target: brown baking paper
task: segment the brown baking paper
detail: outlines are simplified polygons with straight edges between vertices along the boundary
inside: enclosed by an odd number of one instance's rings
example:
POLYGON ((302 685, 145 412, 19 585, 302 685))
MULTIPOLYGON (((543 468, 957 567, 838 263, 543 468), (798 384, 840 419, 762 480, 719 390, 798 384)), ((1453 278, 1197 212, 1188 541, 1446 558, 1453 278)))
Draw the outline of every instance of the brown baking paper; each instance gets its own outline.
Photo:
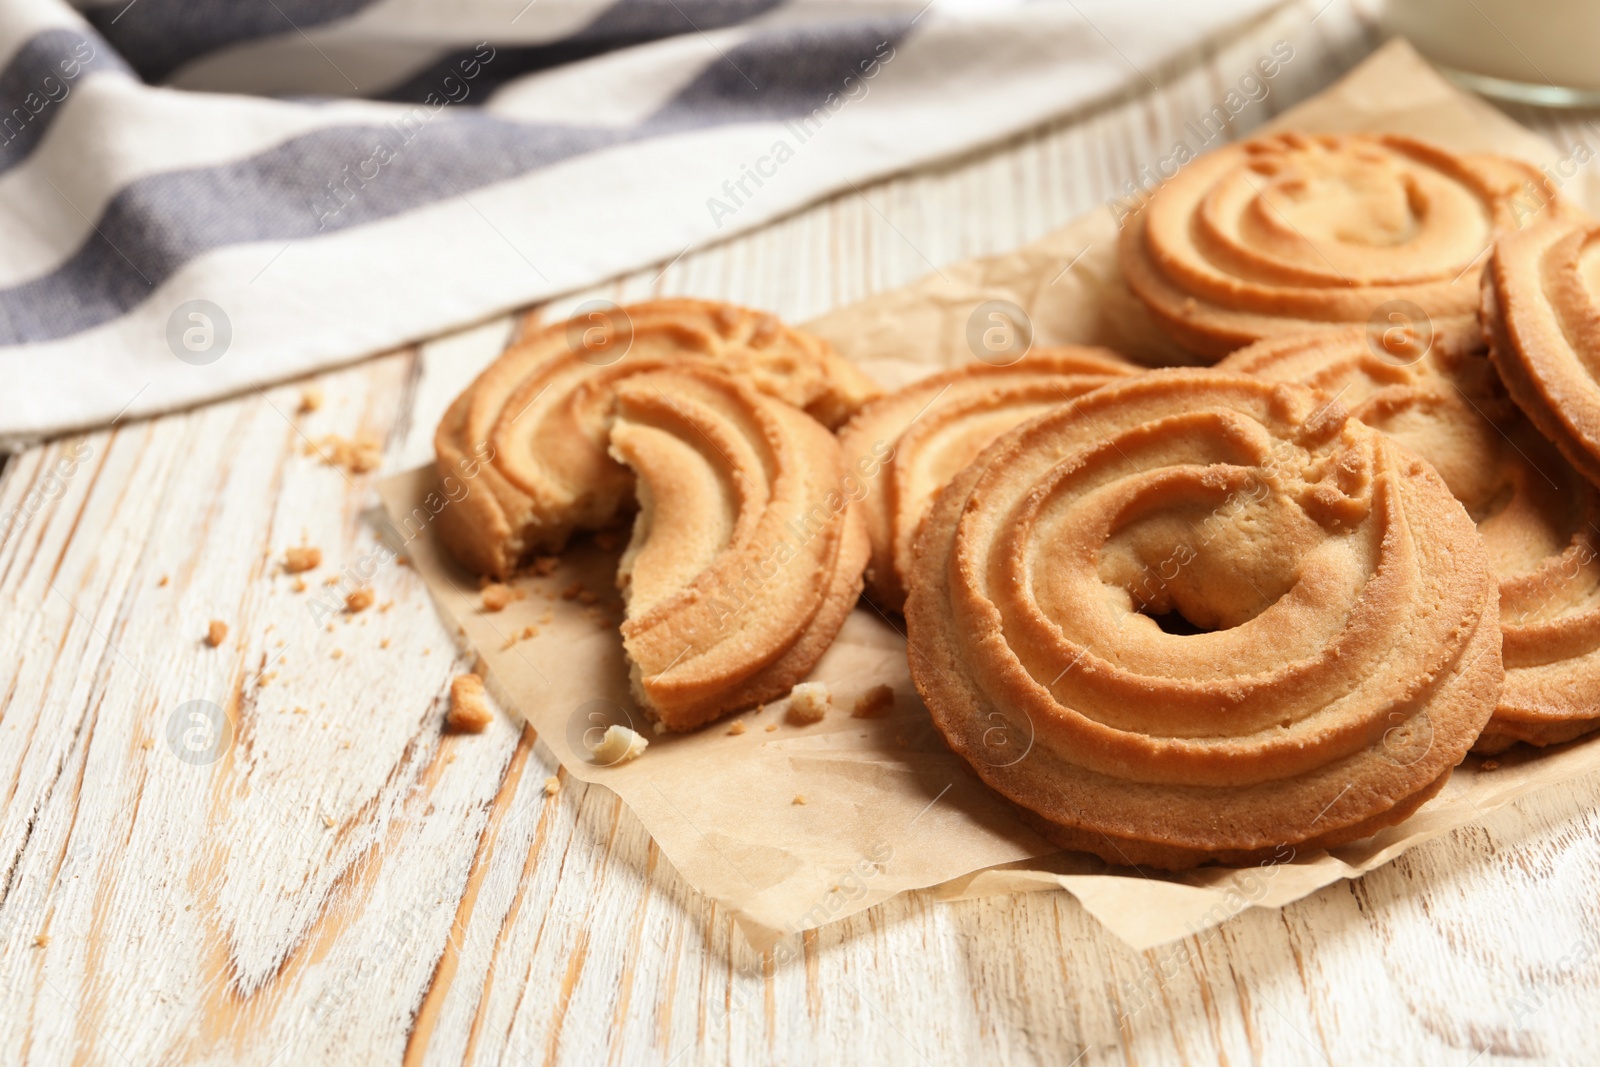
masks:
MULTIPOLYGON (((755 946, 856 913, 904 890, 931 887, 942 900, 1057 888, 1070 892, 1118 937, 1139 950, 1203 931, 1250 906, 1281 907, 1339 879, 1355 877, 1537 788, 1600 770, 1600 741, 1506 754, 1492 771, 1470 757, 1439 795, 1401 825, 1333 852, 1282 850, 1259 867, 1168 874, 1110 867, 1092 856, 1059 852, 1034 834, 945 747, 910 685, 901 623, 859 606, 812 677, 830 683, 836 707, 822 723, 804 727, 787 723, 781 703, 685 736, 655 736, 631 700, 616 622, 620 609, 612 581, 617 550, 580 541, 548 577, 518 579, 521 598, 499 613, 483 612, 476 583, 437 546, 429 522, 433 472, 424 469, 388 479, 380 491, 397 531, 443 613, 482 657, 495 694, 526 717, 572 777, 611 788, 627 803, 686 881, 728 909, 755 946), (605 768, 588 761, 586 746, 609 723, 630 723, 652 742, 639 760, 605 768), (895 688, 895 708, 882 718, 852 718, 855 697, 881 682, 895 688), (538 636, 511 640, 532 625, 538 636)), ((1114 253, 1117 222, 1104 208, 1012 253, 952 265, 918 283, 831 313, 808 325, 890 386, 972 359, 967 322, 984 301, 1007 300, 1027 311, 1035 343, 1104 342, 1153 363, 1176 360, 1119 280, 1114 253)), ((1406 132, 1461 151, 1496 151, 1551 165, 1562 160, 1554 146, 1444 82, 1403 42, 1392 42, 1331 89, 1276 119, 1275 128, 1406 132)), ((1583 173, 1566 180, 1562 192, 1594 207, 1600 198, 1583 173)))

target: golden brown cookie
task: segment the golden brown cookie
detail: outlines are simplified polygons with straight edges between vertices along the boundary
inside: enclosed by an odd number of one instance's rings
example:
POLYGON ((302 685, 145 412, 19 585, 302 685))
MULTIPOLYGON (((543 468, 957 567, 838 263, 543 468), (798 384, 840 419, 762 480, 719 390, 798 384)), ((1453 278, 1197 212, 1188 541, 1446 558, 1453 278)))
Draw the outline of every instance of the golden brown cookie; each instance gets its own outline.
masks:
POLYGON ((1432 464, 1475 521, 1499 584, 1505 679, 1496 713, 1473 749, 1481 753, 1499 752, 1519 740, 1541 745, 1565 741, 1600 726, 1600 502, 1598 495, 1506 398, 1492 367, 1481 351, 1454 352, 1395 333, 1371 336, 1361 326, 1260 342, 1223 360, 1216 369, 1310 385, 1335 398, 1353 415, 1389 435, 1432 464))
POLYGON ((866 577, 869 595, 880 609, 899 611, 903 605, 905 573, 909 567, 915 533, 936 492, 995 438, 1017 424, 1114 379, 1136 373, 1137 369, 1107 349, 1069 346, 1038 351, 1004 367, 979 362, 923 379, 871 402, 839 433, 848 477, 856 482, 873 550, 866 577))
POLYGON ((828 430, 802 411, 700 366, 633 376, 616 385, 617 414, 610 432, 611 454, 636 474, 640 507, 617 577, 628 603, 622 630, 636 697, 651 718, 671 730, 691 729, 726 713, 778 698, 808 674, 831 642, 858 598, 869 548, 862 522, 844 489, 838 443, 828 430))
POLYGON ((769 314, 725 304, 693 300, 663 300, 595 313, 544 328, 508 349, 459 396, 442 419, 435 438, 437 464, 449 503, 435 520, 442 539, 459 561, 479 573, 505 578, 534 551, 559 549, 574 530, 602 528, 616 521, 632 500, 631 474, 607 454, 606 430, 617 384, 637 374, 691 364, 719 368, 755 388, 805 410, 830 428, 840 425, 879 390, 823 341, 788 327, 769 314))
POLYGON ((1211 861, 1235 863, 1353 840, 1404 818, 1442 785, 1492 714, 1502 677, 1495 583, 1473 524, 1434 470, 1312 389, 1203 370, 1167 370, 1110 384, 1018 427, 992 444, 940 494, 918 537, 906 610, 912 678, 946 739, 991 786, 1027 810, 1051 839, 1109 860, 1179 869, 1211 861))
POLYGON ((1505 238, 1496 245, 1483 281, 1481 315, 1492 358, 1512 398, 1592 483, 1600 484, 1600 383, 1596 379, 1600 354, 1600 223, 1553 219, 1505 238))
POLYGON ((1481 258, 1494 239, 1543 214, 1566 211, 1533 166, 1498 156, 1459 156, 1411 138, 1392 135, 1310 135, 1286 132, 1230 145, 1189 162, 1126 222, 1120 240, 1120 264, 1131 289, 1180 346, 1212 360, 1259 339, 1331 325, 1366 322, 1381 309, 1412 318, 1430 317, 1435 333, 1472 334, 1481 258))

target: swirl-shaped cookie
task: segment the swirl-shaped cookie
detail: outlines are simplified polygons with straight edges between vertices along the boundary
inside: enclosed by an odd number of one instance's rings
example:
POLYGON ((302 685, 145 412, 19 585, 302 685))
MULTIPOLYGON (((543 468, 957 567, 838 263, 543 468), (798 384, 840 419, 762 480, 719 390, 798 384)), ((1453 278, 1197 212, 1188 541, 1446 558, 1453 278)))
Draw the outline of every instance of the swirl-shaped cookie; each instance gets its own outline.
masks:
POLYGON ((760 390, 807 411, 830 428, 841 424, 878 391, 871 381, 820 340, 786 326, 769 314, 724 304, 692 300, 662 300, 597 313, 547 327, 508 349, 455 400, 441 421, 435 439, 437 465, 449 491, 451 478, 464 492, 448 492, 451 502, 435 520, 442 540, 464 565, 477 572, 504 578, 534 551, 559 549, 574 530, 602 528, 615 522, 632 500, 632 476, 607 454, 606 430, 617 385, 633 375, 671 367, 702 365, 721 369, 760 390))
POLYGON ((1477 525, 1498 582, 1505 676, 1497 710, 1473 749, 1482 753, 1499 752, 1519 740, 1539 745, 1567 741, 1600 725, 1600 495, 1540 436, 1502 392, 1492 366, 1480 352, 1455 352, 1394 332, 1371 337, 1359 326, 1260 342, 1225 359, 1216 369, 1306 384, 1335 397, 1351 414, 1410 448, 1434 467, 1477 525))
POLYGON ((1120 239, 1120 264, 1131 289, 1179 345, 1203 357, 1216 358, 1260 338, 1367 320, 1387 301, 1405 301, 1421 309, 1440 333, 1472 334, 1481 256, 1495 238, 1545 210, 1564 211, 1536 168, 1499 156, 1459 156, 1408 137, 1282 133, 1227 146, 1189 163, 1128 220, 1120 239))
POLYGON ((990 785, 1025 809, 1052 840, 1120 862, 1182 868, 1209 861, 1249 862, 1284 846, 1324 847, 1365 836, 1404 818, 1440 787, 1491 717, 1502 676, 1495 584, 1472 522, 1432 468, 1308 388, 1207 371, 1159 371, 1111 384, 1022 425, 995 442, 940 495, 919 533, 906 610, 912 677, 946 739, 990 785))
POLYGON ((782 696, 816 664, 856 602, 869 547, 859 515, 844 487, 837 441, 827 429, 803 412, 702 367, 635 375, 615 386, 617 412, 610 434, 612 456, 636 473, 640 508, 617 578, 628 603, 621 634, 632 665, 634 692, 647 714, 670 730, 692 729, 720 715, 782 696))
POLYGON ((905 577, 911 561, 913 537, 936 492, 995 438, 1023 421, 1137 369, 1107 349, 1070 346, 1038 350, 1018 361, 1004 366, 976 363, 925 378, 867 404, 839 435, 848 477, 859 478, 865 490, 861 503, 873 549, 866 576, 868 592, 879 608, 898 611, 904 604, 905 577))
POLYGON ((1483 282, 1481 315, 1492 358, 1512 398, 1590 481, 1600 486, 1600 299, 1600 224, 1554 218, 1504 239, 1495 246, 1483 282))

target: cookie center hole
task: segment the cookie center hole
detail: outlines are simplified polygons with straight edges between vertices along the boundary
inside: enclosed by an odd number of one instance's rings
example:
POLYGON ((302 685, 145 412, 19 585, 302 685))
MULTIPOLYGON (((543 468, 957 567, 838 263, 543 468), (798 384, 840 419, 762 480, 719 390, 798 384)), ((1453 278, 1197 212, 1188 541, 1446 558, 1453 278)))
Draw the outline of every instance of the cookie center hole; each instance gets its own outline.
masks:
POLYGON ((1139 605, 1139 612, 1152 620, 1165 633, 1177 636, 1190 636, 1206 633, 1215 632, 1215 628, 1201 625, 1191 620, 1180 611, 1175 609, 1159 613, 1153 611, 1146 605, 1139 605))
POLYGON ((1100 580, 1125 596, 1125 609, 1149 619, 1166 634, 1188 636, 1229 630, 1246 624, 1271 607, 1296 583, 1303 538, 1296 535, 1310 523, 1265 499, 1217 492, 1205 486, 1196 486, 1185 500, 1179 491, 1152 496, 1127 511, 1100 550, 1100 580))

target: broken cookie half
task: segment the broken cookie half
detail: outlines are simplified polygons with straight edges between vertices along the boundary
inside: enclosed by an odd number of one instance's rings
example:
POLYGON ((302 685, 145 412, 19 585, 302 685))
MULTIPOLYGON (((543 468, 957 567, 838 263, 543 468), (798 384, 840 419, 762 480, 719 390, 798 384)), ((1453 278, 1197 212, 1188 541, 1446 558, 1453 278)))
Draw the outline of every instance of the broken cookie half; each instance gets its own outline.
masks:
POLYGON ((860 594, 869 547, 862 519, 843 483, 838 442, 827 429, 804 412, 711 370, 690 368, 634 376, 618 386, 616 414, 610 430, 611 455, 635 473, 639 512, 617 576, 628 605, 622 631, 636 698, 649 716, 669 730, 688 730, 731 712, 781 697, 809 673, 836 635, 860 594))

